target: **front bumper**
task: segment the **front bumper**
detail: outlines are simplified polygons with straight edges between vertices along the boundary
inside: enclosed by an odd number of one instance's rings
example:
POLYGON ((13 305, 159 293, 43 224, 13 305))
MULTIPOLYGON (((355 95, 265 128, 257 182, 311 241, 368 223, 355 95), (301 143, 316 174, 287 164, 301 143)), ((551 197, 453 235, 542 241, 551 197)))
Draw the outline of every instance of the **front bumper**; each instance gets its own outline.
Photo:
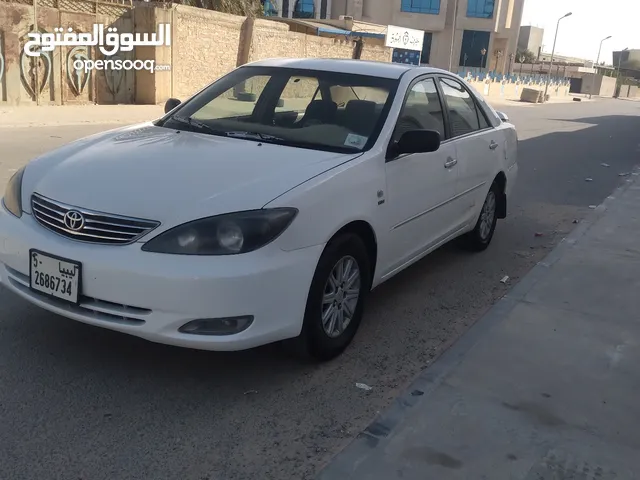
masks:
POLYGON ((124 246, 108 246, 77 242, 57 235, 43 228, 28 213, 17 219, 0 206, 0 284, 38 306, 71 319, 137 336, 154 342, 206 350, 241 350, 297 336, 300 332, 309 288, 323 245, 285 252, 277 246, 277 241, 257 251, 237 256, 203 257, 157 254, 140 251, 141 243, 124 246), (29 252, 32 248, 64 258, 81 262, 83 267, 80 305, 75 305, 49 298, 29 289, 29 252), (252 315, 255 319, 249 328, 237 334, 225 336, 207 336, 182 333, 177 330, 190 320, 241 316, 252 315))

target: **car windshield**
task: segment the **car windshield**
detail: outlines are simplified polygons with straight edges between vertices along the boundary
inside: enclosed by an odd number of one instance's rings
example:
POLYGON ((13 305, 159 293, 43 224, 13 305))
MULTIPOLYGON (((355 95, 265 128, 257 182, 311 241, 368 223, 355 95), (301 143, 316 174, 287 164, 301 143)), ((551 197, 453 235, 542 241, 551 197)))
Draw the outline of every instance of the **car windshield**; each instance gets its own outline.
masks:
POLYGON ((356 75, 334 72, 273 67, 254 67, 248 66, 237 69, 219 80, 192 98, 159 123, 161 126, 210 134, 297 147, 340 152, 358 152, 368 149, 375 143, 386 118, 397 87, 398 80, 372 76, 356 75))

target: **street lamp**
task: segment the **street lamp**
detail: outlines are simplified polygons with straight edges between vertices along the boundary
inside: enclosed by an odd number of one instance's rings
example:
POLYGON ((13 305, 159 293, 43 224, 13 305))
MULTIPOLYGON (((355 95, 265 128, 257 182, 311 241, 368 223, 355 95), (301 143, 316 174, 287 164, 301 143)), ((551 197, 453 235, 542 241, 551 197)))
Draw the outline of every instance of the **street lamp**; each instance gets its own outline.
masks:
MULTIPOLYGON (((619 52, 619 59, 617 67, 616 83, 620 82, 621 66, 621 62, 623 54, 623 52, 625 52, 629 50, 629 48, 626 48, 619 52)), ((617 88, 621 89, 622 85, 621 81, 619 87, 617 84, 617 88)), ((619 96, 619 92, 618 91, 617 96, 619 96)))
POLYGON ((520 76, 522 76, 523 66, 524 62, 526 59, 527 58, 523 55, 521 55, 519 59, 520 63, 520 76))
POLYGON ((485 64, 485 56, 487 52, 486 48, 482 48, 480 52, 482 56, 481 59, 481 68, 484 68, 485 64))
POLYGON ((544 96, 544 101, 546 101, 550 79, 554 56, 556 43, 558 34, 559 26, 561 20, 568 17, 572 15, 572 12, 569 12, 562 17, 558 19, 554 40, 552 50, 550 62, 549 69, 546 82, 544 96))
POLYGON ((598 53, 597 59, 595 65, 595 71, 592 78, 592 84, 589 95, 589 99, 593 98, 592 97, 592 93, 595 88, 595 78, 597 74, 597 67, 599 63, 600 56, 603 42, 613 37, 611 36, 607 36, 607 37, 601 40, 598 53))
POLYGON ((622 56, 622 52, 625 52, 629 50, 629 48, 625 48, 620 52, 618 64, 617 66, 618 76, 620 75, 621 63, 622 56))

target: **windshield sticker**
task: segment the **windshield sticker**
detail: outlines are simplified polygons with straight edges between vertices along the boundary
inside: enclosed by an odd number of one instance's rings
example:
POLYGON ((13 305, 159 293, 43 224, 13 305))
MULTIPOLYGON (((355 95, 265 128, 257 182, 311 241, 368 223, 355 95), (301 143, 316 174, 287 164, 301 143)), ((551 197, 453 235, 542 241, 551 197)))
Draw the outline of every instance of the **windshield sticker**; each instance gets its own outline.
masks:
POLYGON ((367 137, 362 136, 355 134, 348 134, 344 143, 345 146, 355 147, 360 149, 364 147, 368 139, 367 137))

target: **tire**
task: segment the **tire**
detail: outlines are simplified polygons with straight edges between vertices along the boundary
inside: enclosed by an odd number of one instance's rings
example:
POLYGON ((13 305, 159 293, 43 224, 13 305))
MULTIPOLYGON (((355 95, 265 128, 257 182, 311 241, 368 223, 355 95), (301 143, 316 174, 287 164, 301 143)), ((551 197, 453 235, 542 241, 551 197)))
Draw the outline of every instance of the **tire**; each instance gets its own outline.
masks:
POLYGON ((488 193, 476 224, 473 230, 462 237, 462 245, 469 250, 478 252, 486 250, 491 242, 494 234, 498 218, 497 213, 498 202, 501 194, 499 186, 494 181, 488 193))
POLYGON ((371 263, 364 242, 356 234, 344 234, 334 239, 326 246, 317 266, 308 295, 301 335, 284 343, 286 350, 302 360, 327 361, 339 356, 353 340, 362 319, 365 300, 371 286, 371 263), (335 291, 331 279, 335 279, 339 273, 339 265, 350 268, 351 275, 356 267, 359 274, 357 281, 352 278, 352 289, 357 291, 355 302, 344 297, 339 287, 332 306, 322 300, 329 299, 329 294, 335 291), (339 325, 340 311, 347 320, 346 325, 339 325), (328 313, 327 320, 323 321, 323 313, 328 313), (336 313, 332 328, 332 312, 336 313), (341 302, 342 308, 338 310, 337 302, 341 302))

